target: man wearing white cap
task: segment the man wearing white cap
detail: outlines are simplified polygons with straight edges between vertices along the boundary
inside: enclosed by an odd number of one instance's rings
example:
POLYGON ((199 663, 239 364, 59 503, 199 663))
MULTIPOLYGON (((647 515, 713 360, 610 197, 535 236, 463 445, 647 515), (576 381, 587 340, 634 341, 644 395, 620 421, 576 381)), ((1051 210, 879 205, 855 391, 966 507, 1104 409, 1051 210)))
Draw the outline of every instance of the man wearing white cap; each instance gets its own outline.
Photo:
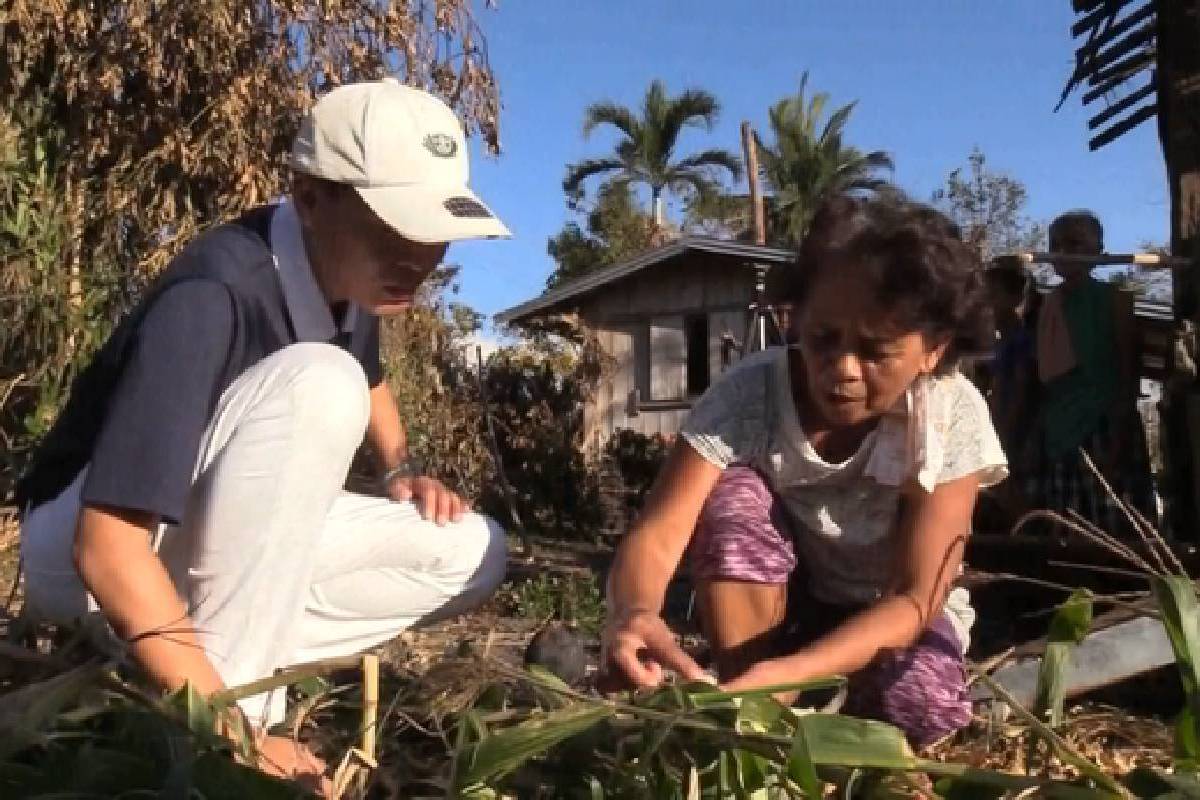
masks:
MULTIPOLYGON (((286 665, 356 652, 388 640, 407 627, 462 612, 488 599, 504 575, 504 532, 414 465, 407 451, 403 425, 383 378, 379 355, 379 315, 405 310, 453 240, 507 236, 509 232, 467 187, 468 159, 462 127, 446 104, 422 91, 386 80, 339 87, 321 98, 304 120, 293 150, 294 184, 290 199, 204 233, 175 258, 78 379, 66 407, 19 486, 29 612, 47 620, 92 623, 166 690, 189 683, 205 695, 263 677, 286 665), (382 498, 343 491, 350 462, 365 436, 379 462, 382 498)), ((318 771, 311 757, 267 736, 262 742, 263 760, 285 775, 318 771)), ((243 709, 260 730, 283 719, 283 694, 278 691, 244 700, 243 709)))

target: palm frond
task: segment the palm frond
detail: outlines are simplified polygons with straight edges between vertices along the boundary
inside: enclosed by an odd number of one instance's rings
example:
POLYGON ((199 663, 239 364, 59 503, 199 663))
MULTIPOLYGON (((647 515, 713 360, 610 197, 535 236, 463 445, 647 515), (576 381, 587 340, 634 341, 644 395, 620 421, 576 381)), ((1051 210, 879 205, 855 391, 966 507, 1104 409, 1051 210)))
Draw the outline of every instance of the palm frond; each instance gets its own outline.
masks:
POLYGON ((820 139, 824 140, 836 137, 840 138, 847 122, 856 105, 857 104, 852 102, 836 110, 830 117, 825 125, 822 133, 820 139))
POLYGON ((729 150, 713 148, 679 160, 673 167, 678 170, 691 170, 703 168, 713 168, 727 171, 733 179, 741 178, 743 166, 740 158, 729 150))
POLYGON ((581 193, 583 184, 587 179, 593 176, 624 169, 626 165, 622 160, 615 158, 599 158, 597 159, 588 159, 568 166, 562 185, 564 191, 570 196, 577 196, 581 193))
POLYGON ((619 130, 631 139, 637 139, 641 126, 635 115, 629 108, 610 101, 604 101, 593 104, 586 109, 584 119, 583 134, 586 138, 598 127, 602 125, 611 125, 619 130))
POLYGON ((716 122, 720 112, 720 103, 713 94, 705 90, 693 88, 687 90, 669 102, 661 123, 662 141, 667 150, 672 150, 680 133, 684 127, 696 127, 711 131, 716 122))

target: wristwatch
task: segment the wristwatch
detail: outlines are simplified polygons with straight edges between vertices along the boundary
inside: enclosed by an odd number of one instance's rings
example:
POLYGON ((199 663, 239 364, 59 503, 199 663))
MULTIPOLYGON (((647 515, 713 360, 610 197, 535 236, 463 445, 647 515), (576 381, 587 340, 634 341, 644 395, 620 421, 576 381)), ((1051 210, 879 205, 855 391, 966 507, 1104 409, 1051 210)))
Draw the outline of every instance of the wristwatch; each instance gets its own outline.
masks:
POLYGON ((386 489, 391 482, 397 478, 412 478, 421 476, 425 473, 424 466, 420 460, 410 455, 403 460, 398 464, 385 472, 380 479, 379 484, 381 488, 386 489))

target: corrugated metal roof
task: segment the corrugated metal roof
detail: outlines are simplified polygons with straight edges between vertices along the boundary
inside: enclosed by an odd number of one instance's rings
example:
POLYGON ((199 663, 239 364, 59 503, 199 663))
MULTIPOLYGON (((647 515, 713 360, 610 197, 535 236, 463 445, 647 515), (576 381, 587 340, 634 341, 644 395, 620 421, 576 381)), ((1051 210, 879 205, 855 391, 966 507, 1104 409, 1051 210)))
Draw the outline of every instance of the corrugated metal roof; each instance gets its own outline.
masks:
POLYGON ((755 263, 774 264, 795 262, 796 254, 790 250, 759 246, 740 242, 693 236, 687 236, 641 254, 633 259, 601 269, 561 284, 526 302, 505 310, 495 315, 496 322, 507 324, 548 309, 648 267, 670 259, 690 250, 707 252, 743 259, 747 265, 755 263))

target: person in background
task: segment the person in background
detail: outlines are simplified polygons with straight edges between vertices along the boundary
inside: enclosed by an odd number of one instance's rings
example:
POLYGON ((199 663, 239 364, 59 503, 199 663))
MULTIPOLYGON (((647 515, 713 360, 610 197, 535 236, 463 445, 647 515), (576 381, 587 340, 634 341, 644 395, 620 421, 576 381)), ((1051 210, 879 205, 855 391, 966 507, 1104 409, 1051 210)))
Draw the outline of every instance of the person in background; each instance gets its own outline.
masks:
POLYGON ((963 661, 974 616, 966 591, 955 586, 978 492, 1006 477, 1005 460, 983 396, 956 368, 961 355, 985 347, 990 332, 979 259, 947 218, 925 206, 898 199, 838 197, 820 209, 802 246, 787 297, 794 305, 789 344, 747 356, 710 387, 692 410, 637 522, 622 541, 610 575, 602 661, 606 672, 636 686, 658 685, 668 667, 689 679, 702 679, 705 673, 678 645, 661 615, 667 585, 687 553, 704 629, 720 680, 729 689, 764 687, 838 674, 851 676, 847 712, 886 720, 902 728, 914 744, 925 745, 963 726, 971 717, 963 661))
MULTIPOLYGON (((1041 386, 1037 430, 1039 465, 1029 476, 1029 497, 1034 506, 1063 513, 1072 509, 1112 534, 1133 534, 1129 520, 1086 466, 1082 453, 1086 452, 1120 499, 1155 524, 1157 519, 1145 432, 1135 404, 1139 393, 1140 362, 1131 294, 1092 276, 1092 264, 1066 259, 1051 261, 1063 282, 1043 299, 1036 325, 1036 369, 1041 386)), ((1080 209, 1059 215, 1049 227, 1050 254, 1094 256, 1104 252, 1103 226, 1094 213, 1080 209)))
POLYGON ((996 430, 1009 461, 1011 477, 989 494, 1000 504, 1007 525, 1014 523, 1027 506, 1023 498, 1024 482, 1036 451, 1035 440, 1027 434, 1036 416, 1036 392, 1037 382, 1032 321, 1028 314, 1031 297, 1030 277, 1019 259, 1003 256, 995 259, 984 274, 986 290, 996 329, 996 338, 989 367, 988 403, 996 430))

